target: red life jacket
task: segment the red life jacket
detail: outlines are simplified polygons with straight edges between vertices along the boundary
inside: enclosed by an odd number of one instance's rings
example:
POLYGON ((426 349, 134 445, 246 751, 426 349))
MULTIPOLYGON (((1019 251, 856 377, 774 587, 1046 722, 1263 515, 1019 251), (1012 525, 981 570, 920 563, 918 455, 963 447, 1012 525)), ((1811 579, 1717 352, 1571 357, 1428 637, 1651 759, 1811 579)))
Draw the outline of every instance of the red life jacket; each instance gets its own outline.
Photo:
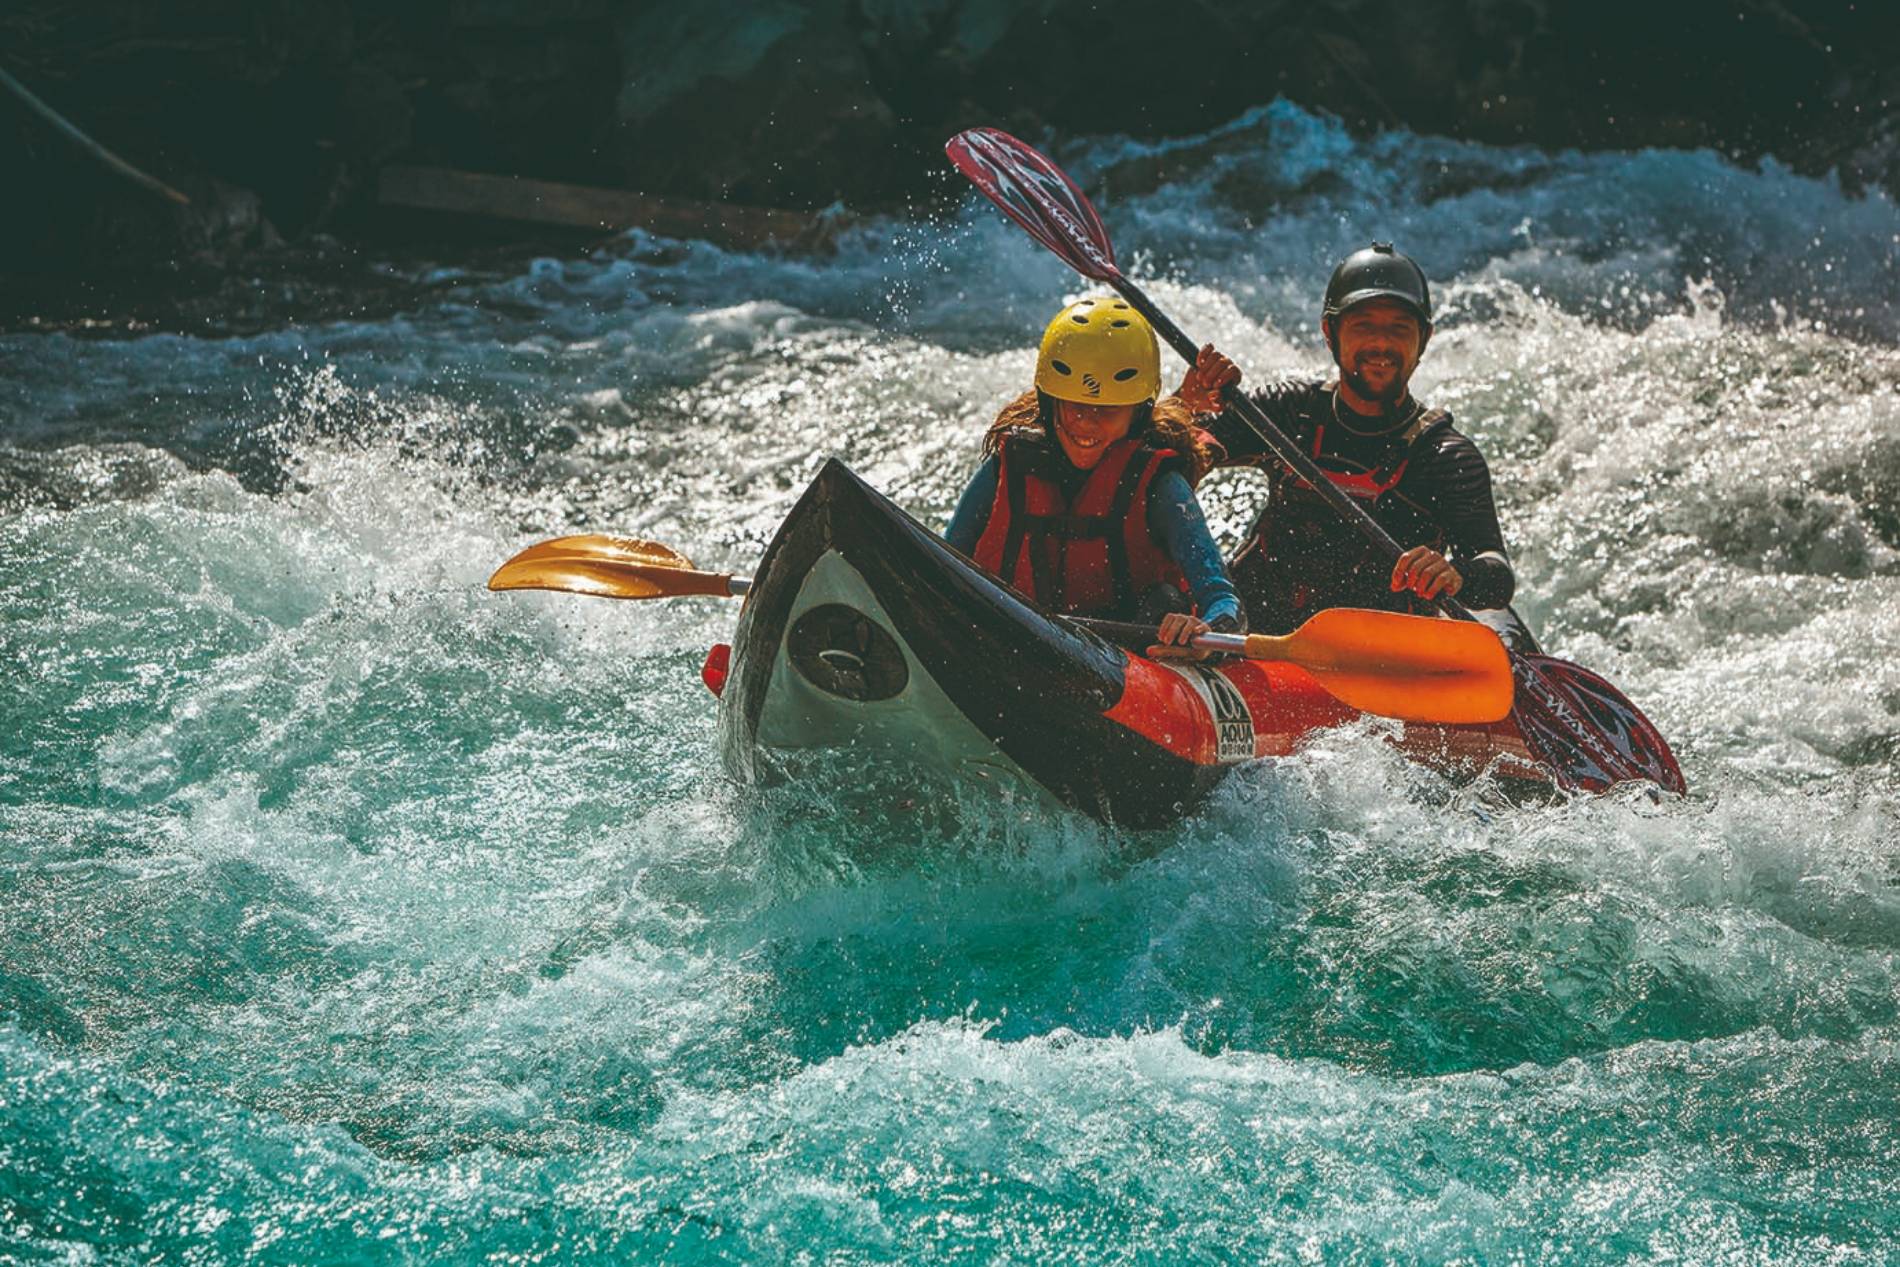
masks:
MULTIPOLYGON (((1449 423, 1450 415, 1441 410, 1423 411, 1394 438, 1392 455, 1378 467, 1367 471, 1347 471, 1327 466, 1324 445, 1326 428, 1323 421, 1315 426, 1310 455, 1330 482, 1349 495, 1366 502, 1376 502, 1395 489, 1403 478, 1412 454, 1423 439, 1449 423)), ((1288 475, 1290 483, 1302 491, 1311 491, 1311 485, 1295 476, 1288 475)))
POLYGON ((1145 436, 1136 434, 1110 445, 1072 502, 1065 497, 1050 465, 1067 461, 1053 443, 1036 436, 1008 437, 1000 448, 997 490, 986 528, 973 550, 976 563, 1047 609, 1066 614, 1131 616, 1145 591, 1161 582, 1186 591, 1186 578, 1154 538, 1148 520, 1148 492, 1156 475, 1181 459, 1173 450, 1149 448, 1145 436))
MULTIPOLYGON (((1235 576, 1249 573, 1249 616, 1269 628, 1257 611, 1279 611, 1295 624, 1323 606, 1345 605, 1428 614, 1436 608, 1412 594, 1389 592, 1390 565, 1383 553, 1364 541, 1306 480, 1287 473, 1253 528, 1253 538, 1232 564, 1235 576)), ((1356 501, 1404 548, 1421 544, 1443 550, 1444 533, 1431 510, 1398 491, 1412 456, 1426 440, 1451 423, 1449 414, 1441 410, 1421 411, 1410 424, 1395 434, 1378 465, 1370 469, 1348 469, 1344 459, 1325 452, 1326 423, 1316 419, 1309 452, 1327 480, 1356 501)))

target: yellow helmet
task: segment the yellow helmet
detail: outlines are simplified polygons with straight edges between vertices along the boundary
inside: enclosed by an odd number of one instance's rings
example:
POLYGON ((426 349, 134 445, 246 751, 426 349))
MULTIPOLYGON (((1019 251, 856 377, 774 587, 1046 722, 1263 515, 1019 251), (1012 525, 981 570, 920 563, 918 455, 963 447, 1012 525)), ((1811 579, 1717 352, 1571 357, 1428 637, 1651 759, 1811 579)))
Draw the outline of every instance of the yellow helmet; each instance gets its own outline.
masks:
POLYGON ((1065 307, 1047 327, 1040 346, 1034 386, 1051 397, 1088 404, 1135 405, 1156 398, 1162 389, 1158 340, 1146 319, 1120 298, 1087 298, 1065 307))

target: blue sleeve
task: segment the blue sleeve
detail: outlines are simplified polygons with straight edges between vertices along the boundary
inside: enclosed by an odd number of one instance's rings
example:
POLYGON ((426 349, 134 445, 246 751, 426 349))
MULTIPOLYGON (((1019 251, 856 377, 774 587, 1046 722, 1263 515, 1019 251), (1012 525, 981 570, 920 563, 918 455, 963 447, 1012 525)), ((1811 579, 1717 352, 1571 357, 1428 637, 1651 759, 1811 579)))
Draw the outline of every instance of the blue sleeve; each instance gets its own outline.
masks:
POLYGON ((1193 491, 1181 472, 1169 470, 1157 475, 1149 490, 1149 521, 1160 544, 1186 576, 1200 618, 1212 622, 1224 615, 1238 620, 1242 612, 1237 594, 1225 572, 1221 557, 1193 491))
POLYGON ((950 545, 966 554, 972 554, 987 525, 999 478, 999 458, 992 454, 977 470, 960 498, 944 537, 950 545))

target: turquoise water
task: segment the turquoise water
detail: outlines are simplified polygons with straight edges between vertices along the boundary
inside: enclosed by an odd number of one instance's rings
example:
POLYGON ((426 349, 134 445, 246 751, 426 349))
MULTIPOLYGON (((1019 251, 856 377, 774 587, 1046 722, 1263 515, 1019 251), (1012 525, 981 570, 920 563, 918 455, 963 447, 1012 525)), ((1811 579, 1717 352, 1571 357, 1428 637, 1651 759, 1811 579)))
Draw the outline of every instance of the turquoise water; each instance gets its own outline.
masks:
MULTIPOLYGON (((855 230, 825 258, 754 257, 641 237, 512 272, 444 262, 406 314, 232 336, 0 337, 0 1208, 0 1260, 36 1262, 1073 1261, 1355 1263, 1900 1263, 1900 500, 1899 213, 1890 201, 1697 153, 1571 156, 1398 137, 1361 141, 1282 106, 1164 148, 1095 140, 1059 153, 1098 192, 1122 253, 1190 330, 1221 341, 1257 378, 1322 366, 1309 311, 1332 255, 1373 235, 1396 237, 1433 268, 1447 315, 1418 381, 1488 449, 1533 619, 1553 648, 1617 679, 1678 745, 1694 795, 1518 806, 1405 765, 1366 726, 1240 771, 1178 829, 1134 834, 972 789, 837 777, 757 793, 724 782, 698 661, 733 616, 713 600, 637 605, 484 591, 481 581, 516 547, 570 529, 666 539, 705 564, 746 568, 822 457, 836 452, 921 515, 946 515, 988 414, 1024 381, 1037 327, 1075 285, 987 209, 855 230)), ((1256 489, 1224 475, 1209 498, 1231 533, 1256 489)))

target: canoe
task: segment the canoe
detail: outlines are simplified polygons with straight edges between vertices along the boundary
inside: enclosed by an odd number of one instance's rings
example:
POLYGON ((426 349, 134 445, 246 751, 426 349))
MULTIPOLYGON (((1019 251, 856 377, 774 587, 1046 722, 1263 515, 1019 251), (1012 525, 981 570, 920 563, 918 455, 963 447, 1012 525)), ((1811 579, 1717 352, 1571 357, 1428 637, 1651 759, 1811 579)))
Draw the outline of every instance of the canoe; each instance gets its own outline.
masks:
MULTIPOLYGON (((782 524, 756 573, 719 680, 721 758, 735 779, 759 782, 784 771, 789 755, 825 749, 870 749, 981 778, 1031 782, 1066 804, 1107 821, 1138 827, 1162 826, 1192 809, 1233 765, 1288 754, 1314 733, 1361 717, 1294 665, 1233 659, 1195 663, 1150 661, 1037 606, 988 575, 835 459, 828 461, 782 524)), ((1548 782, 1509 718, 1486 725, 1403 725, 1394 740, 1409 756, 1450 773, 1488 770, 1505 779, 1548 782)))

